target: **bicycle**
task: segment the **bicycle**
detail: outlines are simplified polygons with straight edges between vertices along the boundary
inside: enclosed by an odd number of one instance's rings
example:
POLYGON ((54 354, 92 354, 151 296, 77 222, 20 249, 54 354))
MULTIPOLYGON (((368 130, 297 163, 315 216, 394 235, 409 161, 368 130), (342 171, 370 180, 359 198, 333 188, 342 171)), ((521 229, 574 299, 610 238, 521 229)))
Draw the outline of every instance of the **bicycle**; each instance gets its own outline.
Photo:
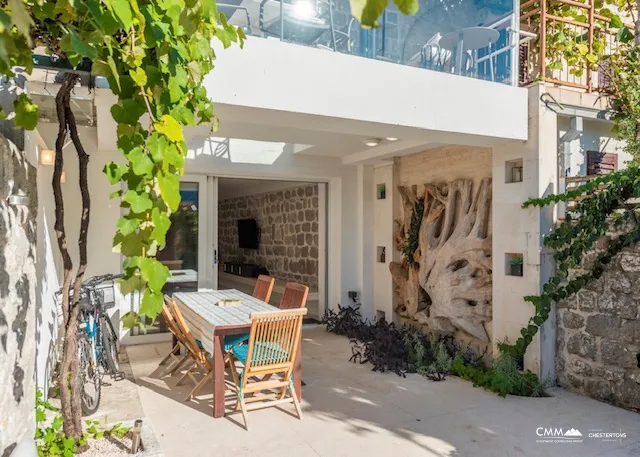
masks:
MULTIPOLYGON (((78 326, 78 359, 80 382, 82 387, 81 402, 82 411, 84 415, 90 415, 96 412, 100 404, 102 379, 105 373, 109 373, 114 379, 121 376, 118 358, 118 338, 110 319, 104 311, 115 306, 115 280, 120 278, 124 275, 107 274, 92 277, 83 282, 81 286, 79 303, 80 311, 78 326), (109 296, 105 297, 107 291, 111 292, 109 296)), ((70 299, 72 299, 73 289, 70 289, 70 299)))

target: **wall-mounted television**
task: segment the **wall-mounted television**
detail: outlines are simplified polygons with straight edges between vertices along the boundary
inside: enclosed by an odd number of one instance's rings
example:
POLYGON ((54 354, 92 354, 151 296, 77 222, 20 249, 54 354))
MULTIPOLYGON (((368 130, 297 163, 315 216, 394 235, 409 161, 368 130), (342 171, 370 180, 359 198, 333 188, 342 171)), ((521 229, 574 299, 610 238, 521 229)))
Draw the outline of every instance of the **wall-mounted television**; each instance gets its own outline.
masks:
POLYGON ((258 249, 260 241, 260 229, 255 219, 240 219, 237 221, 238 227, 238 233, 239 247, 246 249, 258 249))

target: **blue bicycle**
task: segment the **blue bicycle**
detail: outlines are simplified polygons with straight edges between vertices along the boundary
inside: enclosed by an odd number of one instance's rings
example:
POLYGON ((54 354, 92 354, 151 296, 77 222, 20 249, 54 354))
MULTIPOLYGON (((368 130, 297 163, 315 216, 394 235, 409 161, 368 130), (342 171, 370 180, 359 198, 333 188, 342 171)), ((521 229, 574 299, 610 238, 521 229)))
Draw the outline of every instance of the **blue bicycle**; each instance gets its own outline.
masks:
POLYGON ((79 305, 80 309, 78 343, 78 356, 80 383, 82 387, 81 404, 83 415, 90 415, 96 412, 100 404, 102 379, 105 374, 109 374, 114 378, 121 377, 118 359, 118 338, 110 319, 105 311, 115 305, 115 281, 123 276, 108 274, 89 278, 81 284, 79 305))

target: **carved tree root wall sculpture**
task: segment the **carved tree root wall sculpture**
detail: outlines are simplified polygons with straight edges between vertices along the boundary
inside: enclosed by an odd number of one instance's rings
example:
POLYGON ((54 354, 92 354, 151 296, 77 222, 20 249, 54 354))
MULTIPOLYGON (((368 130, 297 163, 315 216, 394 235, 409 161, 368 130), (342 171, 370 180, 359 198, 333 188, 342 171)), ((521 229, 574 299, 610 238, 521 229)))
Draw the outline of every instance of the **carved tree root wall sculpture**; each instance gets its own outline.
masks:
POLYGON ((491 178, 480 180, 478 188, 474 191, 474 181, 461 179, 439 184, 424 184, 423 196, 417 195, 417 186, 398 188, 403 201, 404 216, 402 221, 396 221, 396 249, 401 250, 409 235, 411 216, 419 197, 424 197, 424 211, 419 231, 419 246, 412 257, 418 262, 412 268, 406 260, 391 263, 390 269, 398 296, 397 312, 404 317, 413 319, 435 331, 447 333, 463 332, 477 341, 486 344, 490 342, 488 329, 492 319, 492 271, 490 222, 491 214, 491 178))

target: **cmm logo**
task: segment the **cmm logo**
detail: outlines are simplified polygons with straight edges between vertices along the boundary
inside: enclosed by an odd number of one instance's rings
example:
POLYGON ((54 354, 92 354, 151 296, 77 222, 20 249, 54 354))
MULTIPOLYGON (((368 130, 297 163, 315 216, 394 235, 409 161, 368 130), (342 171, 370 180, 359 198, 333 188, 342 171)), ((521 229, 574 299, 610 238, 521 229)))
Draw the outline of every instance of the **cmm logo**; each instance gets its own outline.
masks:
POLYGON ((580 431, 576 429, 572 428, 566 431, 561 428, 552 428, 538 427, 536 430, 536 435, 539 437, 538 442, 582 442, 582 435, 580 431))

